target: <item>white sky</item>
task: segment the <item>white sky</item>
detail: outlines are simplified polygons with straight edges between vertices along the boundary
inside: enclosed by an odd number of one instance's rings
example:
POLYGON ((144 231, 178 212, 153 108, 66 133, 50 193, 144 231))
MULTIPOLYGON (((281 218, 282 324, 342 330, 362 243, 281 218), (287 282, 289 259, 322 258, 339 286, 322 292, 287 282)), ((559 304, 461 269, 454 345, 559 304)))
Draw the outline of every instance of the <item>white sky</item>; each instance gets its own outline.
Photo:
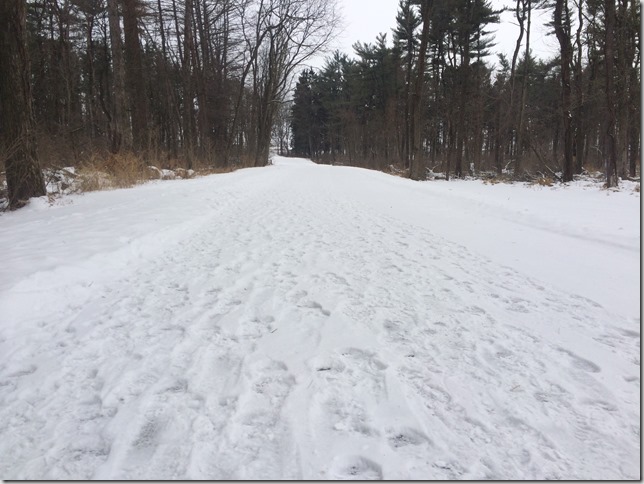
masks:
MULTIPOLYGON (((332 47, 348 54, 353 55, 352 45, 357 41, 373 43, 379 33, 386 32, 388 41, 392 38, 391 30, 395 25, 395 21, 399 0, 338 0, 339 5, 343 19, 344 29, 332 47)), ((547 30, 543 25, 551 19, 551 12, 538 11, 533 13, 531 36, 531 48, 534 54, 542 58, 551 57, 557 50, 557 42, 555 36, 546 36, 547 30)), ((496 29, 495 41, 498 45, 492 48, 492 53, 503 52, 511 59, 518 34, 518 27, 513 12, 506 12, 501 17, 501 23, 493 26, 492 30, 496 29)), ((515 4, 514 0, 491 0, 492 6, 497 9, 515 4)), ((323 57, 312 62, 313 66, 321 66, 323 62, 323 57)), ((490 57, 489 61, 496 61, 496 55, 490 57)))

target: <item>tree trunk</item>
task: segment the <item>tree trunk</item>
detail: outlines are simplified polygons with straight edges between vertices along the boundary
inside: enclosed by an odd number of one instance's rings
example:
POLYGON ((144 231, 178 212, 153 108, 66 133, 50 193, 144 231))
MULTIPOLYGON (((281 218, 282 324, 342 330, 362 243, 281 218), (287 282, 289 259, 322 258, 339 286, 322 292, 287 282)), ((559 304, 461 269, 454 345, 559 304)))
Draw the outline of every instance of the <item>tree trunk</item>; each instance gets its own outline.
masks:
POLYGON ((615 112, 613 87, 614 65, 614 47, 615 25, 615 5, 614 0, 605 0, 606 33, 605 46, 605 68, 606 72, 605 79, 605 94, 607 111, 604 152, 606 180, 606 187, 618 186, 617 163, 617 150, 615 132, 615 112))
POLYGON ((193 0, 185 0, 184 24, 183 73, 183 88, 184 92, 183 107, 183 126, 184 130, 183 135, 185 155, 187 162, 187 168, 192 169, 194 154, 194 139, 195 131, 194 127, 195 123, 194 114, 194 96, 192 72, 192 55, 194 47, 192 22, 193 8, 193 0))
POLYGON ((578 27, 576 37, 577 58, 575 62, 575 76, 574 80, 575 92, 575 100, 574 119, 575 129, 574 166, 575 173, 582 174, 584 163, 584 145, 585 139, 584 116, 583 76, 583 53, 582 51, 583 45, 581 36, 583 31, 583 0, 578 0, 578 27))
POLYGON ((573 149, 572 138, 571 113, 571 93, 570 74, 571 54, 572 48, 570 40, 570 19, 568 13, 567 0, 556 0, 554 16, 554 26, 556 35, 559 42, 561 54, 562 111, 562 115, 564 134, 564 148, 563 181, 568 182, 573 180, 573 164, 572 153, 573 149))
POLYGON ((124 12, 125 56, 126 64, 127 80, 132 118, 132 124, 133 146, 136 151, 141 151, 147 149, 149 136, 148 129, 148 113, 145 78, 142 62, 141 48, 139 36, 139 0, 123 0, 124 12))
POLYGON ((406 169, 410 169, 411 147, 411 143, 413 138, 412 133, 412 122, 411 117, 412 107, 412 79, 413 57, 413 52, 414 48, 413 43, 413 37, 409 36, 407 40, 406 59, 405 86, 404 94, 405 98, 404 124, 403 143, 403 155, 404 165, 406 169))
POLYGON ((462 168, 465 145, 468 136, 469 118, 466 113, 467 109, 471 102, 469 98, 469 81, 470 51, 469 36, 467 34, 463 48, 462 62, 461 67, 461 88, 459 104, 459 124, 457 132, 457 140, 456 155, 454 171, 454 175, 458 178, 462 178, 463 174, 463 168, 462 168))
POLYGON ((410 172, 411 179, 416 180, 424 180, 426 176, 426 169, 424 157, 421 151, 422 141, 421 137, 422 103, 422 96, 424 84, 425 68, 426 59, 429 37, 430 18, 433 0, 421 0, 421 13, 423 25, 420 42, 416 75, 410 118, 412 125, 410 130, 412 137, 411 143, 410 172))
POLYGON ((634 60, 630 54, 627 44, 626 38, 636 33, 629 32, 627 25, 627 9, 629 0, 617 0, 617 10, 615 13, 615 22, 614 55, 617 60, 615 80, 615 92, 619 93, 616 100, 616 123, 617 127, 616 144, 618 146, 617 155, 617 161, 619 176, 625 179, 628 175, 628 125, 630 124, 629 113, 629 105, 632 101, 629 89, 629 67, 633 65, 634 60))
POLYGON ((630 40, 629 50, 634 60, 633 64, 629 70, 629 95, 631 99, 629 107, 629 165, 629 174, 632 178, 637 176, 638 161, 639 163, 641 172, 641 136, 640 132, 641 128, 641 84, 639 75, 641 66, 640 51, 640 43, 638 33, 640 15, 639 10, 640 6, 638 2, 632 1, 629 26, 631 35, 626 37, 630 40))
POLYGON ((160 37, 161 35, 162 59, 160 60, 163 91, 164 92, 162 106, 162 125, 165 124, 165 141, 166 149, 169 149, 172 156, 176 158, 178 153, 177 140, 177 120, 179 116, 173 116, 177 109, 176 98, 173 92, 169 76, 166 34, 165 29, 161 0, 157 0, 160 37))
POLYGON ((524 65, 523 81, 521 89, 521 93, 517 131, 517 148, 515 168, 515 176, 520 177, 523 173, 524 169, 523 164, 524 126, 525 108, 527 101, 528 85, 529 79, 530 45, 531 23, 531 0, 524 1, 524 12, 527 11, 526 42, 524 65))
POLYGON ((254 166, 259 167, 266 166, 269 162, 271 135, 274 117, 275 95, 275 79, 276 75, 274 61, 274 48, 271 47, 265 82, 261 92, 257 96, 258 101, 257 112, 257 134, 254 166))
POLYGON ((95 108, 95 91, 94 86, 95 82, 94 63, 94 59, 95 55, 93 45, 94 43, 92 34, 94 22, 94 15, 88 15, 86 20, 87 24, 87 32, 86 36, 87 46, 87 64, 88 86, 88 93, 87 114, 89 125, 89 135, 91 141, 96 135, 95 108))
POLYGON ((26 34, 26 6, 24 0, 1 0, 0 5, 0 76, 0 106, 2 110, 2 144, 5 154, 5 166, 10 209, 17 209, 26 204, 29 198, 46 195, 44 182, 37 158, 31 95, 30 72, 26 34))
POLYGON ((128 126, 126 114, 125 77, 123 58, 121 31, 117 0, 107 0, 107 5, 111 45, 113 80, 112 84, 113 94, 113 102, 111 108, 110 145, 112 153, 117 153, 124 147, 128 148, 131 144, 131 138, 128 126))

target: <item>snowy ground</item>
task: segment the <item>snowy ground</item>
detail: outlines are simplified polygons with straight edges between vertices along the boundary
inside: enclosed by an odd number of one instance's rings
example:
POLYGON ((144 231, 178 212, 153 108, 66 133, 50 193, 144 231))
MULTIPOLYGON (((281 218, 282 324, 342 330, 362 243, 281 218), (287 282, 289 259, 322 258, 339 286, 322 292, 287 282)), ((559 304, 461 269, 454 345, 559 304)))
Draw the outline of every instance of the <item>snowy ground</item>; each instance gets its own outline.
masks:
POLYGON ((0 215, 0 477, 7 479, 315 479, 338 478, 433 479, 640 479, 639 193, 579 187, 551 188, 483 184, 475 181, 417 183, 376 172, 276 158, 276 166, 190 180, 151 183, 137 188, 66 197, 50 208, 43 199, 18 212, 0 215))

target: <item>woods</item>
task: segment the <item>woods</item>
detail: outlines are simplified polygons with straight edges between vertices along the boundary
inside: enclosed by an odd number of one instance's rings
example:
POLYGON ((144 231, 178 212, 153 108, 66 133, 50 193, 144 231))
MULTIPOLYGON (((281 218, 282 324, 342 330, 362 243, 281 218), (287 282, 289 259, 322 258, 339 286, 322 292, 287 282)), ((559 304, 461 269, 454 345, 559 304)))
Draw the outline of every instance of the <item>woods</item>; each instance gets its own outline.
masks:
POLYGON ((616 185, 618 178, 638 177, 640 164, 640 3, 627 0, 608 1, 582 0, 531 1, 516 0, 513 9, 520 32, 512 60, 499 53, 494 66, 494 38, 489 33, 501 14, 486 0, 401 0, 391 45, 384 34, 371 43, 355 44, 355 60, 340 51, 329 57, 321 71, 310 70, 300 74, 294 97, 292 129, 294 152, 326 162, 351 164, 382 170, 392 165, 405 169, 412 179, 424 179, 430 170, 445 173, 446 177, 472 175, 483 171, 508 174, 516 180, 542 175, 567 181, 584 171, 602 170, 609 186, 616 185), (551 59, 537 59, 530 50, 532 16, 537 9, 551 16, 550 32, 558 40, 559 50, 551 59))
POLYGON ((109 171, 120 155, 141 171, 151 164, 165 168, 233 168, 268 164, 270 145, 326 163, 340 163, 385 170, 393 165, 417 181, 440 171, 447 179, 487 172, 522 180, 544 175, 565 182, 584 172, 602 170, 609 188, 620 179, 639 177, 641 152, 640 121, 640 3, 630 0, 516 0, 508 7, 520 29, 512 59, 495 52, 495 38, 490 32, 503 13, 486 0, 400 0, 395 28, 370 42, 356 42, 353 57, 338 51, 328 56, 322 69, 306 67, 310 60, 323 54, 338 31, 339 14, 335 0, 13 0, 2 3, 2 90, 2 147, 11 206, 45 191, 37 160, 44 166, 76 166, 94 163, 109 171), (531 50, 532 18, 538 10, 551 18, 549 29, 559 48, 550 59, 535 58, 531 50))
MULTIPOLYGON (((12 160, 35 160, 35 139, 39 141, 39 157, 45 166, 76 166, 94 160, 104 160, 108 166, 113 155, 132 156, 136 162, 174 168, 266 166, 275 117, 285 99, 295 68, 323 49, 336 32, 337 14, 334 0, 63 0, 13 0, 2 5, 2 59, 3 97, 1 105, 3 139, 2 153, 12 153, 11 141, 24 138, 18 153, 7 159, 7 177, 11 188, 16 167, 28 172, 35 163, 12 160)), ((31 195, 44 194, 44 189, 30 192, 31 195)))

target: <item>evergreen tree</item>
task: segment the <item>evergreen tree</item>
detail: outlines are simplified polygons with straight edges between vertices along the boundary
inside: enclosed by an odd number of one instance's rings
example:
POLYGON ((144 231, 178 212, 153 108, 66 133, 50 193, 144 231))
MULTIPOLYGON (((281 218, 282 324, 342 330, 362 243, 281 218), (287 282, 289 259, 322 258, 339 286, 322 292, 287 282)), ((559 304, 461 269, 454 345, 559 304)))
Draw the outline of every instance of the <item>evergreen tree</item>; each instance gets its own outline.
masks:
POLYGON ((417 29, 421 25, 422 21, 418 13, 414 8, 411 0, 400 0, 399 4, 399 8, 396 19, 396 26, 394 30, 394 44, 404 61, 403 66, 405 79, 403 88, 404 108, 401 151, 406 169, 410 167, 410 160, 412 137, 411 105, 412 101, 412 79, 414 62, 419 43, 417 35, 417 29))

